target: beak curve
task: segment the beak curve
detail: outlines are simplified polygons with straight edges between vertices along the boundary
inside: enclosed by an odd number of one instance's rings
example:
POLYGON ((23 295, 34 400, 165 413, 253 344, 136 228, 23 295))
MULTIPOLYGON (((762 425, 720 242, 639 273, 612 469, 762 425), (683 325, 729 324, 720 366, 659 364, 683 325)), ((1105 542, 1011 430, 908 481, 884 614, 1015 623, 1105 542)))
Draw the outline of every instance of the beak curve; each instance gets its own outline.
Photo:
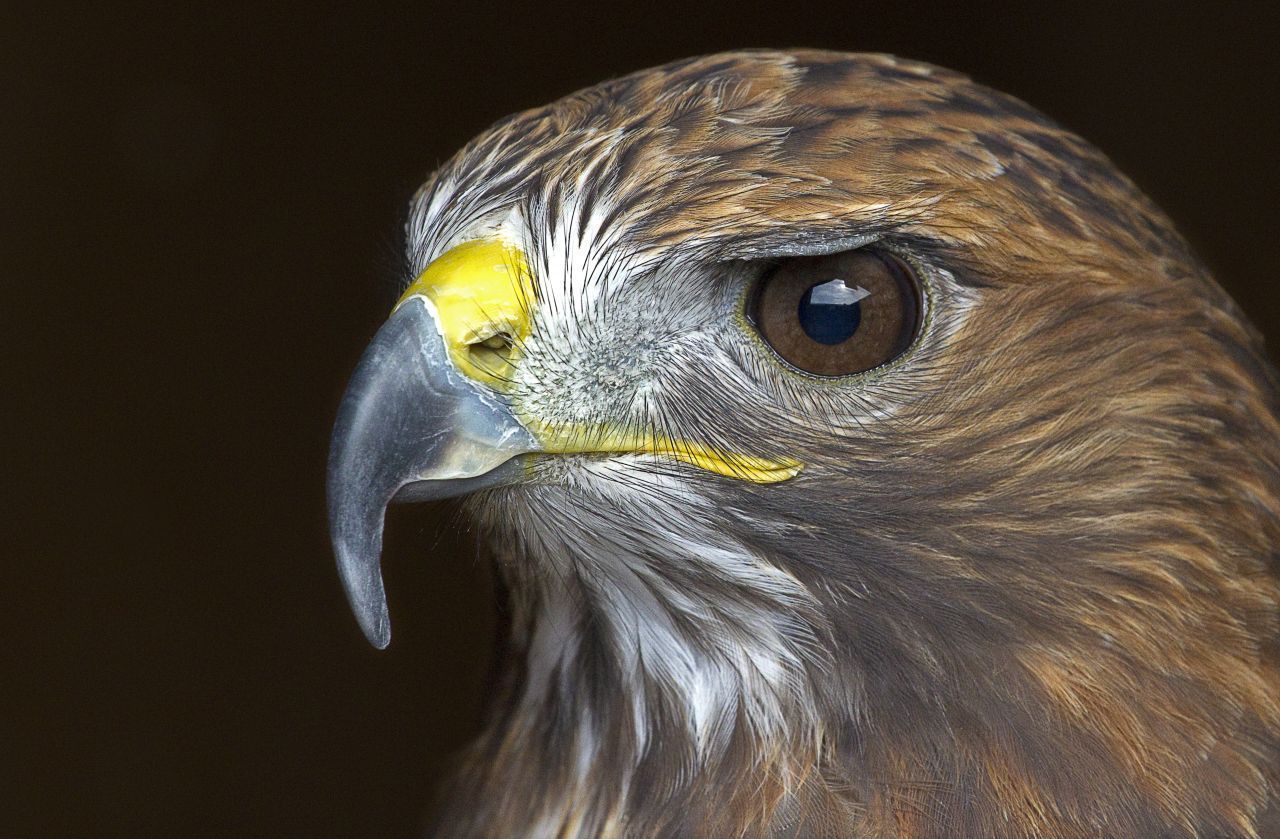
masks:
POLYGON ((357 365, 341 403, 331 442, 327 471, 328 512, 331 537, 343 585, 359 625, 373 647, 385 648, 390 640, 389 618, 380 564, 385 509, 391 502, 427 500, 454 496, 519 480, 525 472, 521 455, 539 450, 537 442, 495 393, 464 375, 451 362, 433 305, 426 297, 412 296, 401 304, 376 334, 357 365))

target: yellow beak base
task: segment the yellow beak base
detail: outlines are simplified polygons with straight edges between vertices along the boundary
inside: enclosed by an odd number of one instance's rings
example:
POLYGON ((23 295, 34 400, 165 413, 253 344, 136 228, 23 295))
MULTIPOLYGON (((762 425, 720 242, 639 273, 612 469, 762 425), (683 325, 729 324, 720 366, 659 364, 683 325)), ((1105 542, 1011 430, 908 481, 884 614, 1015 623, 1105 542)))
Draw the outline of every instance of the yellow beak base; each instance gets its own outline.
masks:
POLYGON ((433 261, 406 290, 397 304, 397 309, 413 297, 424 297, 433 305, 450 358, 460 371, 469 377, 500 392, 507 388, 520 346, 529 334, 535 292, 524 254, 521 250, 500 240, 486 239, 460 244, 433 261))
MULTIPOLYGON (((423 298, 431 304, 451 362, 462 374, 498 392, 508 392, 521 349, 530 332, 536 293, 525 255, 519 248, 498 239, 483 239, 459 244, 433 261, 404 292, 396 308, 415 298, 423 298)), ((547 453, 649 453, 674 459, 720 475, 763 485, 793 478, 803 466, 794 460, 772 460, 736 454, 689 441, 668 439, 609 428, 566 428, 516 414, 547 453)))

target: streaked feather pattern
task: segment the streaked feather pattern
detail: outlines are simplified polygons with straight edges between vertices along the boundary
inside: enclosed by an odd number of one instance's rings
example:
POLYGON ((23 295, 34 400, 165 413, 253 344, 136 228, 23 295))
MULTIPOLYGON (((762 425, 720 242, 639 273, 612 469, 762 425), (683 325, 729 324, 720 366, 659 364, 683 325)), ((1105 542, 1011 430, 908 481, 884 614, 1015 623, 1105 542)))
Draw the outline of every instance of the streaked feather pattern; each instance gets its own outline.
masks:
POLYGON ((646 456, 570 457, 543 464, 536 485, 484 492, 467 505, 488 536, 511 594, 512 648, 490 727, 466 758, 436 825, 440 835, 1006 837, 1280 836, 1280 448, 1275 379, 1257 336, 1165 219, 1098 151, 1025 105, 949 71, 885 56, 757 51, 696 58, 617 79, 497 123, 442 167, 416 198, 408 229, 415 272, 453 243, 499 223, 520 231, 539 287, 539 306, 511 398, 548 421, 628 425, 763 457, 795 457, 807 466, 794 481, 761 487, 646 456), (873 240, 902 254, 925 277, 928 314, 924 336, 900 362, 845 383, 811 381, 783 369, 733 318, 742 287, 779 256, 843 250, 873 240))

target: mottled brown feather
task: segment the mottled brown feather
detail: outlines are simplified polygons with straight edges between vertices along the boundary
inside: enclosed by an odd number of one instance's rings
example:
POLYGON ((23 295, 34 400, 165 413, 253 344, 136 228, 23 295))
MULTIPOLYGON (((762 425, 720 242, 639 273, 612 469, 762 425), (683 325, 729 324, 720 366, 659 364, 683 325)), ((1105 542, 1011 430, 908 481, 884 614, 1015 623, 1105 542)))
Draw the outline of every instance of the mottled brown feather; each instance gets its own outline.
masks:
MULTIPOLYGON (((882 56, 800 51, 734 53, 682 61, 606 83, 502 121, 473 141, 423 189, 421 203, 447 188, 454 196, 418 234, 415 267, 482 212, 525 201, 545 226, 560 223, 567 198, 606 207, 626 249, 656 259, 747 260, 791 244, 875 235, 949 272, 973 297, 964 320, 903 385, 897 420, 835 444, 798 433, 776 442, 812 467, 788 485, 731 489, 735 504, 783 527, 757 532, 726 514, 725 527, 807 585, 819 605, 811 619, 831 657, 810 672, 822 724, 763 754, 749 729, 735 731, 717 762, 693 772, 674 738, 637 758, 607 643, 586 633, 574 690, 533 717, 516 711, 520 664, 544 582, 524 549, 500 550, 513 592, 515 664, 495 705, 493 726, 469 755, 437 824, 441 835, 522 835, 554 798, 573 798, 558 835, 835 836, 895 837, 1275 836, 1280 829, 1280 581, 1280 441, 1275 379, 1257 335, 1159 211, 1094 148, 1024 104, 943 69, 882 56), (584 787, 568 780, 575 716, 597 713, 605 755, 584 787), (622 764, 635 766, 628 797, 618 791, 622 764)), ((503 546, 524 538, 494 507, 519 503, 511 493, 478 499, 475 509, 503 546)))

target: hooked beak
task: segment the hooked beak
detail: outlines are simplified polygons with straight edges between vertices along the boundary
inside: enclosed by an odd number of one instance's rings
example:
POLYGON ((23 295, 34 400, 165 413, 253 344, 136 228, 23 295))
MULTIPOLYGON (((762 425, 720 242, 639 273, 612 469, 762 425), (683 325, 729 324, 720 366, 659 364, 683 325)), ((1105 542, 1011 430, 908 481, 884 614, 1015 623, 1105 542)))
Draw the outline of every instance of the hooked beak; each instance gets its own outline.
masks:
POLYGON ((537 297, 523 252, 498 239, 461 243, 435 259, 409 287, 362 357, 342 401, 332 439, 327 472, 330 530, 341 578, 358 623, 373 646, 384 649, 390 641, 389 619, 380 566, 384 512, 389 503, 450 497, 523 480, 528 454, 646 453, 684 462, 720 475, 758 483, 785 482, 800 471, 800 462, 741 455, 689 440, 665 438, 627 423, 594 427, 561 427, 513 413, 506 395, 519 360, 518 349, 531 332, 531 309, 537 297))
POLYGON ((495 393, 460 372, 451 361, 434 305, 424 296, 406 298, 377 333, 358 364, 341 403, 331 443, 327 472, 330 532, 342 582, 359 625, 372 645, 384 649, 390 641, 389 617, 380 565, 384 512, 389 503, 450 497, 519 480, 524 470, 519 455, 539 450, 537 442, 495 393))

